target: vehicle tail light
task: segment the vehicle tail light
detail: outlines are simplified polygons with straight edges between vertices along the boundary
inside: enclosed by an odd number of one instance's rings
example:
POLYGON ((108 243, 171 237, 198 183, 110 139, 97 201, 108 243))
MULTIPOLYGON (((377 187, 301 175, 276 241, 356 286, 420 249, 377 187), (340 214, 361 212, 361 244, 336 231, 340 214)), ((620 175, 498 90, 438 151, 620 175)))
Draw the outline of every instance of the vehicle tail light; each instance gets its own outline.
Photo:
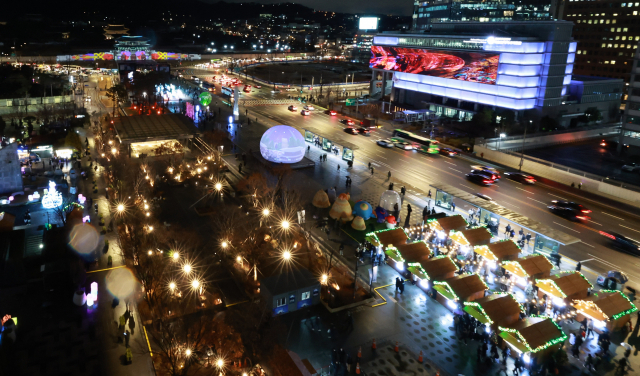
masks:
POLYGON ((586 216, 577 216, 575 217, 581 220, 586 220, 591 219, 590 217, 586 216))
POLYGON ((487 179, 483 180, 483 184, 484 183, 488 184, 494 182, 491 180, 485 180, 487 179))
POLYGON ((616 237, 615 236, 610 234, 603 231, 599 231, 600 234, 609 238, 612 240, 616 240, 616 237))
POLYGON ((589 210, 584 209, 586 210, 581 210, 582 213, 590 213, 593 211, 589 210))

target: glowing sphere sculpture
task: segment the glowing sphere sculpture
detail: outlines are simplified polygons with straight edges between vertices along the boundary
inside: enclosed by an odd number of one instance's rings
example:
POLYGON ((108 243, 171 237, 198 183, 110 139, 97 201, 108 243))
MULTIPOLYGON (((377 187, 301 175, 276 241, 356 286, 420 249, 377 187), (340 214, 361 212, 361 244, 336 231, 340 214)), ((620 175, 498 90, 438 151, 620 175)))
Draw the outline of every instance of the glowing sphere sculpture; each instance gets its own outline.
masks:
POLYGON ((262 157, 271 162, 278 163, 296 163, 302 160, 304 156, 306 147, 304 138, 299 131, 292 127, 284 125, 278 125, 267 130, 263 135, 260 142, 260 150, 262 157))

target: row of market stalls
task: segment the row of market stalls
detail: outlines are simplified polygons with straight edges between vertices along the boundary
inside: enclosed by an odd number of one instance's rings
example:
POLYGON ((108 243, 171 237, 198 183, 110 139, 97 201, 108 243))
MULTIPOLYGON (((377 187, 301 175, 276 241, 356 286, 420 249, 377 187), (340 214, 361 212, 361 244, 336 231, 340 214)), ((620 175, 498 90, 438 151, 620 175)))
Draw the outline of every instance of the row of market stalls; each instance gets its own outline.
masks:
POLYGON ((464 311, 486 326, 487 331, 501 337, 514 355, 521 356, 525 363, 542 362, 547 355, 557 350, 567 338, 557 321, 574 316, 579 320, 586 318, 594 320, 594 328, 599 332, 606 330, 612 331, 622 327, 630 320, 630 314, 638 310, 621 291, 607 290, 591 293, 592 285, 580 272, 574 271, 551 274, 553 266, 546 256, 539 254, 524 255, 518 245, 510 240, 493 241, 491 234, 485 227, 467 229, 467 223, 460 215, 429 220, 426 227, 396 228, 367 233, 366 240, 387 256, 387 263, 452 312, 460 314, 464 311), (541 315, 527 315, 527 308, 531 304, 538 304, 544 308, 541 315), (497 279, 508 286, 507 291, 498 290, 497 279), (418 237, 427 240, 416 240, 416 232, 423 235, 418 237), (562 316, 554 313, 554 311, 565 312, 562 316))

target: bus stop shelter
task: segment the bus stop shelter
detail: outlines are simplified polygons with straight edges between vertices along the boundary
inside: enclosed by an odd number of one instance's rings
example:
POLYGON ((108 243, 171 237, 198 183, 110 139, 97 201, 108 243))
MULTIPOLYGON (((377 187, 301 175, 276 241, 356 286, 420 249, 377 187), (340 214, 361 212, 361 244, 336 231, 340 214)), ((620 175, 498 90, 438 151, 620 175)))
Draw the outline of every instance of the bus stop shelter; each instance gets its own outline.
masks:
POLYGON ((556 254, 561 245, 568 245, 580 242, 578 238, 557 230, 553 229, 546 225, 531 219, 506 208, 492 201, 488 201, 477 196, 452 186, 445 184, 430 184, 436 190, 435 199, 435 206, 450 210, 454 197, 467 203, 478 209, 479 217, 479 224, 485 225, 496 235, 499 231, 500 223, 508 222, 513 226, 514 224, 527 230, 532 234, 532 238, 534 242, 534 252, 545 254, 556 254))
POLYGON ((324 151, 333 152, 334 148, 337 148, 341 154, 343 160, 350 161, 354 161, 354 151, 360 148, 359 147, 339 137, 331 136, 319 129, 311 127, 304 128, 304 136, 306 141, 315 144, 317 143, 324 151))

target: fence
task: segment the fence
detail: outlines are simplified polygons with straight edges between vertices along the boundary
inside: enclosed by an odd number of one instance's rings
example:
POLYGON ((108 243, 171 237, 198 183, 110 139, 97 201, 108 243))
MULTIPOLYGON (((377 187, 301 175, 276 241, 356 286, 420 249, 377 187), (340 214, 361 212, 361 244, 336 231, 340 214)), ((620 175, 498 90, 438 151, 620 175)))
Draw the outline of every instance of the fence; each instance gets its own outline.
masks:
POLYGON ((30 98, 22 98, 4 99, 0 99, 0 107, 10 107, 30 105, 54 104, 67 103, 72 103, 74 100, 72 95, 65 96, 42 97, 30 98))

